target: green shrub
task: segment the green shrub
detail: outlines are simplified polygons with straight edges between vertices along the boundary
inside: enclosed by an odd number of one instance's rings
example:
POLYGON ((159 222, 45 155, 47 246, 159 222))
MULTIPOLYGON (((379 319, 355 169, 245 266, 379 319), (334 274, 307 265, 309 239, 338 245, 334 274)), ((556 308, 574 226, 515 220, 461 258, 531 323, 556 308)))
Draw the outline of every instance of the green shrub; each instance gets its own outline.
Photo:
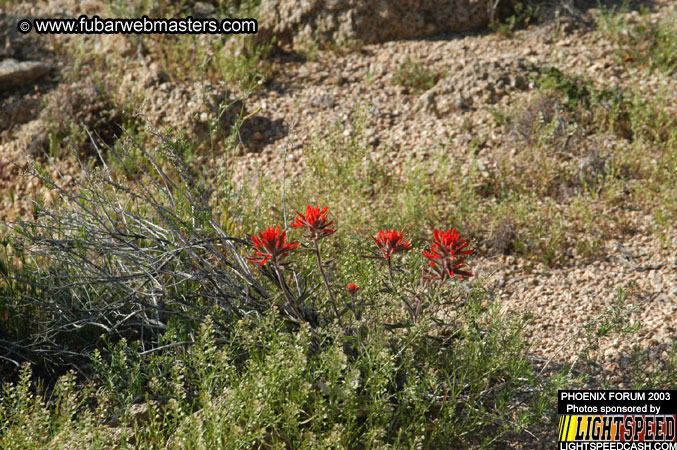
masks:
POLYGON ((394 84, 411 88, 415 90, 422 91, 430 89, 433 87, 440 77, 440 75, 428 69, 421 63, 407 59, 406 63, 401 64, 397 72, 394 77, 394 84))

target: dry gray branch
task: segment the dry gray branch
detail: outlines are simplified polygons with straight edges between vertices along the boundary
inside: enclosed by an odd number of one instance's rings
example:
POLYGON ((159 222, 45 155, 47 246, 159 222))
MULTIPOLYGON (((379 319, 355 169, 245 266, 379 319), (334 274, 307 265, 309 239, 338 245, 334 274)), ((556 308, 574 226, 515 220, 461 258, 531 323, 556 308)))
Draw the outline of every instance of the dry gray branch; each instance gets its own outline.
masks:
POLYGON ((96 146, 101 164, 93 168, 81 163, 83 176, 73 189, 63 187, 58 177, 53 181, 37 163, 29 171, 29 175, 36 177, 58 194, 57 205, 48 207, 35 202, 36 220, 11 222, 16 246, 27 260, 21 269, 1 276, 7 281, 24 287, 5 300, 29 323, 33 333, 16 340, 0 340, 0 357, 11 362, 23 360, 41 361, 47 366, 77 365, 106 338, 114 341, 123 338, 140 341, 144 353, 155 351, 171 320, 195 324, 212 314, 215 323, 225 333, 231 320, 268 311, 274 300, 255 279, 240 251, 246 242, 228 235, 220 226, 198 183, 176 149, 176 144, 154 130, 157 146, 149 150, 127 135, 123 145, 107 149, 106 155, 96 146))

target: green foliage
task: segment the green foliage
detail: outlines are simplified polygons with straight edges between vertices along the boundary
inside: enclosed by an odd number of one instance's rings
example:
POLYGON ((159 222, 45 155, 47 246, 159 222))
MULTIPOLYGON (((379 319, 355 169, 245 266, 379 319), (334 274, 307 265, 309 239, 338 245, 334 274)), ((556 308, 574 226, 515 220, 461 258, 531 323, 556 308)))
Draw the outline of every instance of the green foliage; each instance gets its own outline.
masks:
MULTIPOLYGON (((375 320, 361 326, 369 330, 347 335, 333 326, 317 329, 305 327, 293 332, 274 313, 259 320, 245 319, 235 324, 228 338, 217 340, 218 331, 208 319, 197 334, 195 345, 183 352, 173 348, 148 355, 142 367, 128 364, 129 358, 139 361, 138 352, 121 342, 112 351, 110 363, 101 363, 98 355, 94 359, 101 382, 99 390, 76 391, 72 375, 60 380, 50 401, 31 393, 30 370, 24 369, 19 385, 5 387, 0 418, 5 418, 0 442, 12 448, 38 448, 58 441, 68 434, 80 439, 96 428, 95 415, 107 420, 116 409, 123 408, 121 424, 130 423, 130 397, 121 402, 119 395, 127 393, 122 375, 150 369, 158 371, 147 387, 150 398, 163 398, 146 420, 116 437, 118 446, 132 434, 136 446, 179 448, 237 448, 268 445, 302 448, 372 448, 387 445, 434 448, 454 442, 462 447, 474 442, 498 443, 504 435, 532 422, 515 423, 511 412, 518 397, 535 379, 527 360, 523 358, 519 324, 500 317, 497 306, 487 306, 485 292, 477 288, 462 296, 457 318, 444 335, 429 334, 430 322, 409 329, 394 332, 375 320), (40 435, 25 433, 26 428, 40 435), (99 407, 82 409, 87 404, 99 407)), ((398 305, 388 304, 379 307, 381 313, 398 305)))
MULTIPOLYGON (((251 88, 267 76, 269 67, 263 56, 270 50, 270 43, 263 45, 254 45, 250 37, 224 34, 214 35, 182 35, 159 34, 155 35, 133 36, 135 46, 142 45, 172 80, 183 81, 192 80, 224 80, 241 85, 244 90, 251 88)), ((192 14, 192 5, 185 2, 128 2, 113 0, 107 5, 112 15, 118 17, 140 17, 145 14, 154 17, 185 17, 192 14)), ((256 18, 260 0, 220 0, 216 6, 215 17, 256 18)))
MULTIPOLYGON (((307 329, 292 335, 285 333, 272 320, 262 326, 238 331, 238 342, 246 342, 253 351, 242 371, 235 371, 232 363, 226 365, 231 380, 220 397, 180 424, 172 441, 189 448, 211 447, 226 442, 228 448, 283 444, 297 448, 335 447, 370 448, 391 444, 409 447, 418 442, 433 448, 443 442, 468 442, 467 437, 484 427, 510 428, 499 411, 485 416, 484 411, 502 398, 510 399, 515 375, 525 376, 529 369, 525 362, 514 364, 522 345, 514 328, 494 329, 491 317, 494 313, 475 311, 469 305, 466 312, 481 323, 491 325, 487 335, 471 327, 463 327, 455 339, 435 340, 418 328, 399 336, 376 324, 365 336, 340 338, 333 329, 311 331, 307 329), (437 356, 443 347, 446 358, 437 356), (346 345, 354 350, 346 355, 346 345)), ((220 352, 238 354, 243 350, 225 347, 220 352)))
POLYGON ((632 318, 636 308, 630 308, 627 301, 627 294, 620 286, 617 291, 616 300, 607 311, 605 311, 595 318, 589 321, 583 326, 582 330, 585 334, 587 345, 584 351, 587 356, 591 350, 596 350, 599 343, 600 338, 615 334, 622 336, 627 336, 639 331, 641 325, 632 318))
POLYGON ((589 106, 591 99, 592 91, 591 93, 592 86, 589 80, 585 80, 580 77, 572 76, 574 77, 567 76, 555 67, 546 67, 541 70, 539 75, 536 79, 537 84, 543 89, 555 91, 564 95, 567 106, 573 109, 580 105, 589 106))
POLYGON ((411 88, 418 91, 424 91, 432 88, 440 77, 439 74, 425 67, 424 63, 415 62, 408 58, 399 68, 393 79, 395 84, 411 88))
MULTIPOLYGON (((674 192, 675 172, 669 168, 674 166, 677 123, 664 88, 656 95, 648 96, 638 90, 629 91, 601 86, 584 77, 567 75, 554 67, 541 68, 533 80, 540 92, 529 104, 517 106, 505 126, 522 136, 527 145, 512 156, 498 161, 499 169, 489 186, 491 190, 512 193, 507 197, 515 200, 535 191, 546 205, 545 215, 526 225, 527 229, 538 230, 544 223, 550 234, 550 249, 525 243, 534 240, 522 238, 514 247, 528 255, 541 255, 548 263, 564 263, 564 251, 575 246, 578 255, 594 256, 601 243, 587 238, 593 220, 589 211, 601 208, 608 210, 620 201, 621 192, 632 192, 631 197, 624 199, 642 208, 649 205, 656 218, 656 234, 665 242, 671 220, 675 218, 674 192), (567 241, 561 222, 565 216, 578 218, 574 222, 583 233, 574 242, 567 241), (617 141, 613 147, 604 151, 588 146, 600 136, 608 136, 617 141), (562 206, 550 207, 551 200, 562 206)), ((620 218, 607 220, 605 224, 609 233, 625 232, 620 218)), ((505 205, 514 211, 529 211, 531 202, 523 197, 525 206, 505 205)), ((509 219, 522 225, 522 217, 512 215, 509 219)), ((527 233, 530 237, 541 233, 527 233)))
POLYGON ((674 74, 677 69, 677 15, 674 11, 658 21, 651 21, 648 17, 648 12, 643 6, 640 12, 640 17, 635 20, 628 19, 628 1, 619 8, 613 7, 601 10, 599 26, 602 33, 617 42, 616 56, 619 64, 646 67, 652 70, 658 70, 669 75, 674 74))
POLYGON ((111 94, 112 88, 110 84, 99 80, 86 79, 86 81, 74 81, 72 85, 63 85, 46 103, 42 116, 47 125, 47 148, 40 149, 49 156, 57 158, 75 148, 79 157, 91 156, 95 155, 93 143, 100 147, 113 144, 120 133, 120 126, 130 129, 136 125, 135 121, 126 106, 118 103, 115 97, 111 94))
POLYGON ((91 385, 79 383, 73 373, 69 373, 59 378, 49 395, 40 384, 31 382, 32 374, 29 364, 24 364, 21 369, 17 384, 3 383, 0 393, 0 447, 8 449, 37 450, 47 448, 113 448, 129 433, 124 431, 116 435, 105 429, 99 428, 99 420, 106 409, 105 401, 96 395, 91 385))
MULTIPOLYGON (((522 322, 499 314, 500 305, 489 301, 488 292, 476 284, 469 291, 452 287, 441 295, 455 298, 443 329, 431 317, 412 327, 392 328, 388 318, 400 316, 400 304, 382 291, 361 322, 353 322, 347 330, 332 324, 314 329, 306 325, 294 330, 274 312, 237 321, 225 337, 208 317, 196 332, 192 347, 168 346, 150 354, 122 341, 112 347, 108 363, 96 352, 93 358, 96 374, 93 385, 77 385, 72 374, 60 379, 49 398, 39 385, 32 385, 30 370, 26 365, 17 384, 6 384, 0 398, 0 444, 5 448, 62 448, 69 441, 96 448, 248 448, 266 445, 300 448, 379 448, 384 446, 438 448, 443 446, 501 448, 505 439, 552 416, 557 389, 576 385, 565 369, 546 379, 539 376, 525 357, 526 343, 521 337, 522 322), (131 384, 140 371, 152 375, 143 382, 145 396, 132 396, 136 390, 131 384), (135 417, 132 403, 143 400, 149 413, 135 417), (100 421, 108 422, 119 416, 117 428, 100 428, 100 421)), ((624 322, 612 311, 601 314, 590 336, 592 342, 624 322)), ((656 373, 653 379, 657 383, 662 375, 656 373)))
POLYGON ((512 14, 508 16, 505 20, 501 20, 497 17, 489 24, 490 28, 495 32, 505 37, 512 37, 514 32, 519 28, 535 22, 538 18, 540 6, 537 2, 530 0, 525 1, 517 1, 511 2, 512 14))
POLYGON ((655 350, 651 350, 634 345, 629 360, 630 373, 633 377, 632 389, 673 389, 677 382, 677 345, 673 343, 670 345, 666 345, 661 355, 656 355, 655 350), (647 360, 653 364, 647 368, 647 360))

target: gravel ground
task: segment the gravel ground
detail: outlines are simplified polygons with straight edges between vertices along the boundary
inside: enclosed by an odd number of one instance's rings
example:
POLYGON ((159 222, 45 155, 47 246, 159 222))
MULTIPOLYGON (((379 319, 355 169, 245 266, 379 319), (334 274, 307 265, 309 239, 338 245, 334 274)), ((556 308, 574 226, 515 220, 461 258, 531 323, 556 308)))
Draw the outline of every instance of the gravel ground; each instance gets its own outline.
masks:
MULTIPOLYGON (((529 86, 498 86, 502 75, 514 78, 528 78, 527 64, 539 67, 553 66, 570 75, 584 75, 607 86, 638 87, 647 95, 665 92, 672 96, 677 114, 677 92, 675 80, 669 76, 640 69, 621 70, 615 60, 615 44, 590 27, 571 20, 557 25, 553 23, 520 31, 511 39, 492 34, 446 36, 437 40, 411 40, 364 46, 361 51, 346 54, 320 53, 315 61, 300 63, 279 58, 274 79, 250 100, 248 109, 269 120, 293 125, 291 138, 269 141, 266 130, 261 128, 261 140, 267 143, 262 150, 256 146, 251 147, 252 154, 239 160, 237 172, 245 174, 258 167, 280 169, 282 152, 287 145, 291 162, 300 162, 302 148, 316 136, 326 133, 326 124, 341 122, 347 126, 351 111, 361 108, 368 109, 366 132, 374 146, 375 158, 387 153, 394 162, 393 153, 424 153, 434 146, 447 143, 453 154, 466 154, 469 141, 478 136, 485 136, 486 160, 506 142, 505 130, 495 126, 491 109, 508 110, 512 105, 526 103, 534 95, 529 86), (444 89, 435 104, 450 103, 443 109, 429 107, 431 92, 440 91, 438 86, 424 93, 394 83, 399 67, 408 60, 419 62, 433 72, 446 75, 454 83, 440 83, 444 89), (490 90, 500 94, 489 95, 490 90), (462 101, 463 107, 454 106, 462 101)), ((653 14, 657 19, 675 6, 665 1, 653 14)), ((591 21, 597 10, 590 10, 588 14, 591 21)))
MULTIPOLYGON (((677 238, 672 236, 671 249, 667 251, 657 239, 644 230, 633 237, 631 241, 608 241, 604 250, 605 258, 572 267, 558 268, 546 268, 539 266, 527 271, 528 262, 511 256, 488 260, 475 259, 476 274, 487 281, 504 311, 528 314, 532 318, 524 331, 532 354, 546 360, 552 357, 555 362, 573 362, 589 343, 583 326, 588 322, 596 320, 600 315, 614 306, 618 299, 617 290, 623 288, 626 298, 627 324, 642 323, 639 332, 628 337, 603 338, 597 351, 593 352, 590 363, 594 363, 599 375, 611 385, 620 388, 629 388, 630 375, 627 370, 633 345, 647 350, 650 363, 667 359, 667 354, 677 337, 677 238)), ((646 369, 660 370, 660 366, 652 365, 646 369)))

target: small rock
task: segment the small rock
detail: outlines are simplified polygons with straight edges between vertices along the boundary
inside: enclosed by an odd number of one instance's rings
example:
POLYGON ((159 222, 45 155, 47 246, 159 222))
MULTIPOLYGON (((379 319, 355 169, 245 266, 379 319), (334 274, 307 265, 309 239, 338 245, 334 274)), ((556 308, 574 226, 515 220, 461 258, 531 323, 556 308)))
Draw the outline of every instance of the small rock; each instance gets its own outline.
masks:
MULTIPOLYGON (((134 404, 130 406, 126 413, 127 417, 131 420, 132 423, 142 424, 146 423, 150 419, 149 412, 149 403, 143 403, 141 404, 134 404)), ((123 412, 119 412, 106 422, 106 426, 111 427, 120 427, 124 413, 123 412)), ((157 406, 157 402, 151 400, 151 406, 157 406)))
POLYGON ((197 18, 206 18, 211 17, 215 14, 216 10, 214 6, 205 2, 197 1, 193 8, 193 16, 197 18))
POLYGON ((464 98, 459 96, 454 100, 454 104, 456 108, 460 109, 464 108, 466 103, 464 98))
POLYGON ((27 84, 47 74, 51 69, 50 65, 37 61, 27 61, 19 62, 12 58, 0 61, 0 90, 13 88, 27 84))
POLYGON ((329 94, 325 94, 314 98, 310 102, 311 106, 325 108, 329 108, 334 107, 336 103, 333 97, 329 94))

